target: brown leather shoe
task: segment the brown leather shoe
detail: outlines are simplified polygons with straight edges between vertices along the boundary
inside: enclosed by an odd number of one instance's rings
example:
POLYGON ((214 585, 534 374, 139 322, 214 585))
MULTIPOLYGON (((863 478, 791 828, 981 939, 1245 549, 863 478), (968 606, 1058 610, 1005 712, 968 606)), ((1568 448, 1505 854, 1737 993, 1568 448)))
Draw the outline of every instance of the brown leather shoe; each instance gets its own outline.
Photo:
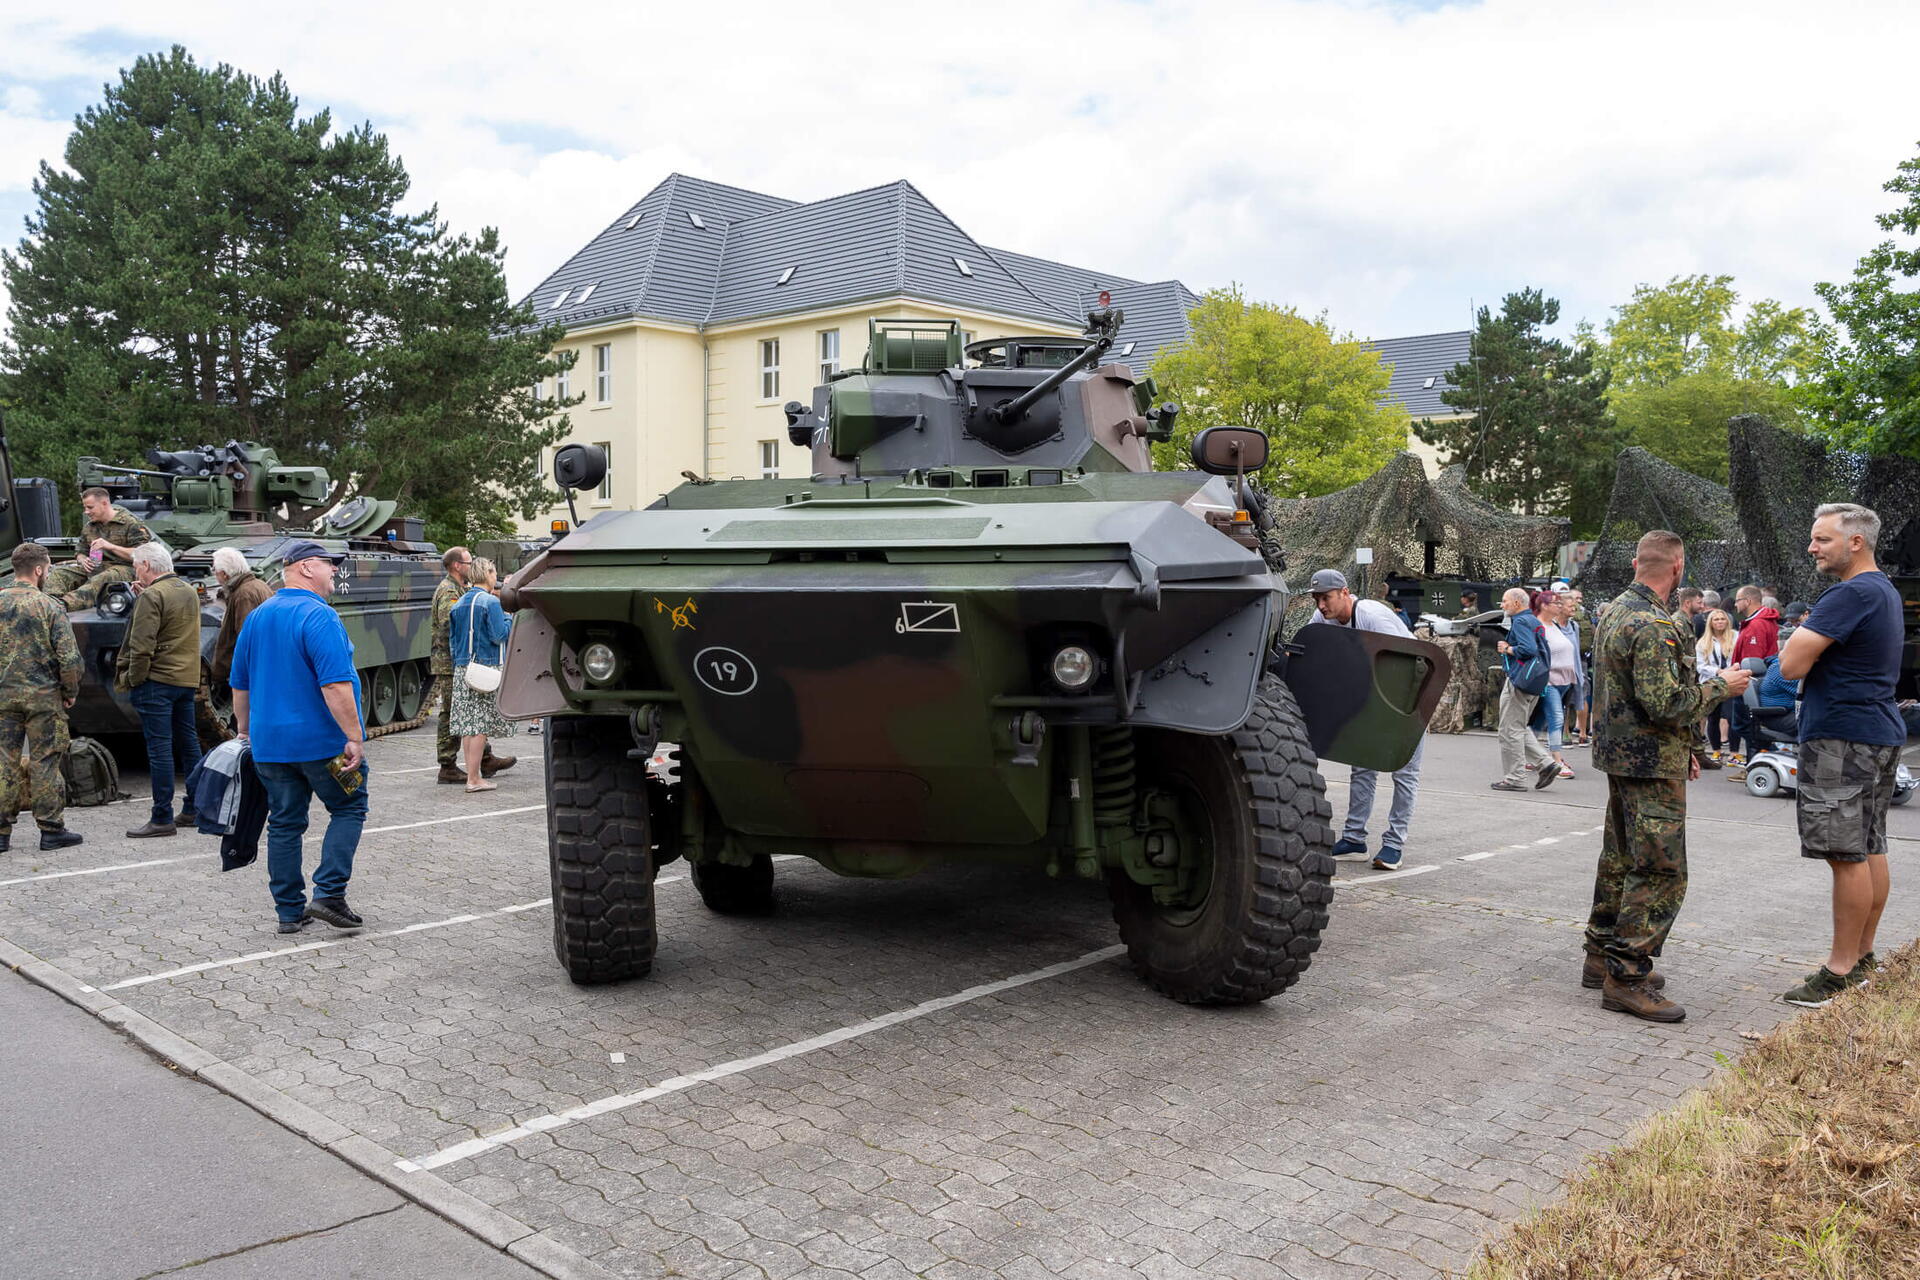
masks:
MULTIPOLYGON (((1599 989, 1603 987, 1608 972, 1604 957, 1588 954, 1584 960, 1580 984, 1586 989, 1599 989)), ((1643 981, 1657 990, 1665 987, 1666 981, 1664 976, 1655 971, 1650 971, 1643 981)))
POLYGON ((129 830, 125 833, 127 838, 142 838, 171 837, 177 835, 177 826, 172 823, 158 823, 151 820, 142 827, 129 830))
POLYGON ((456 767, 449 765, 442 765, 439 769, 436 779, 437 783, 448 784, 463 784, 467 781, 465 773, 456 767))
POLYGON ((481 770, 483 777, 491 777, 496 774, 511 768, 517 763, 517 757, 509 755, 489 755, 483 757, 481 764, 481 770))
POLYGON ((1666 1023, 1677 1023, 1685 1019, 1684 1008, 1667 999, 1644 980, 1622 982, 1609 975, 1604 979, 1602 1005, 1605 1010, 1623 1012, 1645 1020, 1666 1023))

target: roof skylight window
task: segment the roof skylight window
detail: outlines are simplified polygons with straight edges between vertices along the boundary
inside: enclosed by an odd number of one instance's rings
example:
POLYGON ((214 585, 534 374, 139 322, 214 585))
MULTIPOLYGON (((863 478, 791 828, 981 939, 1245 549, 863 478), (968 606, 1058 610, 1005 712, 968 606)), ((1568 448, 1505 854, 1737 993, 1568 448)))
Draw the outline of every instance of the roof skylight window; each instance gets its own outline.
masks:
POLYGON ((571 290, 572 289, 563 289, 554 299, 550 305, 550 309, 557 309, 564 305, 571 290))
POLYGON ((635 213, 626 224, 626 230, 633 230, 640 221, 643 215, 639 213, 635 213))
POLYGON ((1423 389, 1431 389, 1435 386, 1436 380, 1435 376, 1429 376, 1424 380, 1423 389))
POLYGON ((688 210, 687 217, 690 224, 696 229, 704 230, 706 226, 701 216, 696 211, 688 210))
POLYGON ((776 283, 778 285, 784 285, 789 282, 797 270, 797 266, 789 266, 782 271, 776 283))
POLYGON ((597 287, 597 282, 590 284, 583 289, 573 301, 573 305, 579 305, 585 303, 597 287))
POLYGON ((974 274, 969 265, 964 259, 958 256, 953 256, 951 259, 959 273, 963 276, 971 278, 974 274))
POLYGON ((1122 357, 1130 356, 1134 350, 1137 343, 1130 341, 1121 346, 1119 353, 1122 357))

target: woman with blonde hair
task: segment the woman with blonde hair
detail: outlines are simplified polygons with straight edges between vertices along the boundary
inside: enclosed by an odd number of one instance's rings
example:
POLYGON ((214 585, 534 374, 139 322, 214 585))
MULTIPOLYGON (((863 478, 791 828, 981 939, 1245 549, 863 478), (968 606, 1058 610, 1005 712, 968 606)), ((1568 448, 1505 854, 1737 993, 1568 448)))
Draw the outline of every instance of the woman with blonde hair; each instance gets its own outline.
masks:
MULTIPOLYGON (((1738 634, 1725 610, 1714 609, 1708 612, 1702 634, 1697 642, 1695 664, 1699 680, 1703 683, 1715 677, 1732 664, 1732 654, 1738 634)), ((1722 701, 1709 708, 1705 718, 1705 728, 1711 750, 1706 763, 1708 767, 1719 768, 1723 745, 1722 726, 1726 726, 1727 734, 1726 743, 1731 743, 1730 702, 1722 701)))
POLYGON ((490 739, 512 736, 516 728, 500 714, 497 703, 497 680, 493 689, 478 689, 468 677, 468 666, 478 664, 498 671, 510 624, 496 595, 497 569, 492 560, 474 556, 467 571, 468 590, 450 609, 449 647, 454 664, 450 733, 460 737, 466 768, 467 792, 494 791, 499 785, 483 776, 482 761, 490 739))

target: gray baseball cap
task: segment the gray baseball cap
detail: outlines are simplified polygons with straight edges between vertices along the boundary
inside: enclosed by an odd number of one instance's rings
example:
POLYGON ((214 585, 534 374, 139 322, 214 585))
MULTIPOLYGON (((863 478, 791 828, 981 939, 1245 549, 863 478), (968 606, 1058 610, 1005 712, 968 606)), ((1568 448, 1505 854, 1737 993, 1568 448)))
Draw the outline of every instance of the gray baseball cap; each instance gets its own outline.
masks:
POLYGON ((1312 575, 1309 586, 1310 594, 1319 594, 1349 588, 1347 580, 1340 571, 1333 569, 1321 569, 1312 575))

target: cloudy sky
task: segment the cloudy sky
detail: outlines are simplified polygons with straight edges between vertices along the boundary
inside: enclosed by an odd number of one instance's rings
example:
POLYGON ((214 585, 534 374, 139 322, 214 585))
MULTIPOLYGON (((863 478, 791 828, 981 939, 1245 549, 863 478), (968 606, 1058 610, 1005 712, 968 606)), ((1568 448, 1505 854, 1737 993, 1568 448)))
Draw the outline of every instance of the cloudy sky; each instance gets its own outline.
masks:
POLYGON ((1920 6, 1913 3, 1491 0, 1453 4, 1304 0, 1201 3, 970 0, 959 5, 586 2, 570 6, 346 0, 263 16, 258 3, 96 1, 76 9, 15 3, 0 11, 0 233, 17 242, 38 163, 58 161, 73 119, 134 56, 181 42, 201 62, 284 76, 304 107, 385 131, 411 171, 419 203, 435 202, 455 229, 501 228, 513 292, 520 294, 673 170, 806 201, 906 177, 980 241, 1150 280, 1178 277, 1197 290, 1238 280, 1252 295, 1326 313, 1337 327, 1377 338, 1468 327, 1471 306, 1531 284, 1563 299, 1566 318, 1602 320, 1639 283, 1691 272, 1731 273, 1745 294, 1811 304, 1813 281, 1841 278, 1879 234, 1870 219, 1892 202, 1880 187, 1920 145, 1920 97, 1915 91, 1920 6))

